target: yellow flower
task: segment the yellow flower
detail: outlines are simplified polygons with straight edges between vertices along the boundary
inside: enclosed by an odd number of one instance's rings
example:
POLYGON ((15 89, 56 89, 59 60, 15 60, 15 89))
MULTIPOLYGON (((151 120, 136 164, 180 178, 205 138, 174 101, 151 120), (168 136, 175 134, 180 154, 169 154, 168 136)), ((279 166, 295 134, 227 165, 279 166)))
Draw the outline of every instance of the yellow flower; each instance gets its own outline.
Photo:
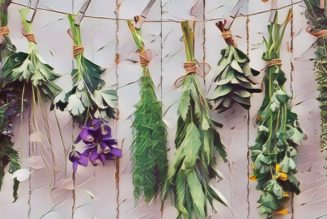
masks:
POLYGON ((281 180, 283 181, 287 181, 288 179, 288 175, 285 173, 281 171, 281 166, 278 164, 277 163, 275 168, 276 170, 277 176, 276 178, 281 180))
POLYGON ((256 177, 257 176, 253 175, 248 178, 252 181, 256 181, 256 177))
POLYGON ((285 208, 283 209, 282 209, 278 211, 274 212, 275 214, 280 215, 287 215, 289 213, 287 209, 285 208))

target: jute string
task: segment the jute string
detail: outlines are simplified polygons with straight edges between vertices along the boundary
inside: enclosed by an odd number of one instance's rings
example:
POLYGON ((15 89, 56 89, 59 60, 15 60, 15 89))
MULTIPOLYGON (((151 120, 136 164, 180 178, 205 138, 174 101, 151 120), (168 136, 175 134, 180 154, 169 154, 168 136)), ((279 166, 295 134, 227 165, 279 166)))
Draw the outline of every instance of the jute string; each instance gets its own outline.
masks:
POLYGON ((9 28, 6 26, 2 26, 4 27, 0 27, 0 35, 2 36, 10 34, 9 33, 9 28))

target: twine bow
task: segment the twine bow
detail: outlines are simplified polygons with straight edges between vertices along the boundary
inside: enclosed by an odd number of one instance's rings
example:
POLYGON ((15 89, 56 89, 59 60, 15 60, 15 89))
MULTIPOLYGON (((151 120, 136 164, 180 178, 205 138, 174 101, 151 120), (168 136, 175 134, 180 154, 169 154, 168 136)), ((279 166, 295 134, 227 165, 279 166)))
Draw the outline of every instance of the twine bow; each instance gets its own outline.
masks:
POLYGON ((80 55, 84 53, 84 47, 82 46, 74 45, 73 48, 73 56, 76 57, 78 55, 80 55))
POLYGON ((327 37, 327 29, 319 30, 315 30, 310 26, 306 28, 307 32, 314 36, 318 38, 325 37, 327 37))
POLYGON ((175 84, 174 82, 176 88, 177 88, 181 87, 183 83, 187 76, 191 75, 192 74, 199 74, 197 75, 201 76, 201 72, 200 74, 199 69, 197 66, 196 62, 192 61, 188 62, 186 62, 184 63, 184 67, 185 71, 186 71, 184 75, 179 77, 175 82, 175 84))
POLYGON ((28 33, 24 32, 22 33, 23 35, 29 42, 36 43, 35 36, 33 33, 28 33))
POLYGON ((151 59, 151 52, 148 48, 147 50, 144 50, 141 52, 139 54, 140 63, 142 67, 147 67, 151 59))
POLYGON ((4 27, 0 27, 0 35, 2 36, 10 34, 9 33, 9 28, 6 26, 2 26, 4 27))

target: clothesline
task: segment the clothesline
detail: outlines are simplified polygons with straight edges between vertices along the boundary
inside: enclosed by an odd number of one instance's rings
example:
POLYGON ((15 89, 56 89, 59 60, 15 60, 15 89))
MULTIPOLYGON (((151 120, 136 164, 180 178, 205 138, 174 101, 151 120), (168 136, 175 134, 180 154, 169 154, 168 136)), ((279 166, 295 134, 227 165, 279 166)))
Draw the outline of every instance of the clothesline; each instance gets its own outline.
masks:
MULTIPOLYGON (((84 18, 99 19, 105 20, 120 21, 127 21, 131 19, 123 18, 106 17, 102 16, 95 16, 85 15, 84 18)), ((154 23, 179 23, 183 20, 176 21, 178 20, 151 20, 147 19, 143 22, 154 23)), ((245 15, 241 14, 237 16, 236 17, 236 18, 241 17, 250 17, 262 14, 268 13, 272 10, 270 8, 269 10, 259 11, 261 12, 256 12, 245 15)), ((38 8, 35 10, 44 11, 45 11, 53 13, 68 15, 69 13, 64 12, 55 10, 52 10, 44 8, 38 8)), ((303 0, 297 2, 286 5, 275 9, 276 11, 281 10, 299 4, 303 2, 303 0)), ((225 17, 222 17, 218 18, 214 18, 203 20, 197 20, 195 19, 192 21, 197 22, 207 22, 225 19, 225 17)), ((21 3, 13 2, 11 4, 17 5, 33 9, 29 6, 21 3)))

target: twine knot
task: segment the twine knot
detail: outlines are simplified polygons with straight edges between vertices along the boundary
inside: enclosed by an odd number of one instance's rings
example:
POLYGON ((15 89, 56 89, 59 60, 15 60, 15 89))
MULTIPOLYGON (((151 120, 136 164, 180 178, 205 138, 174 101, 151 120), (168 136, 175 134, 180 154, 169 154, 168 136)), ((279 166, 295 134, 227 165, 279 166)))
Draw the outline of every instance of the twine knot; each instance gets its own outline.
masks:
POLYGON ((179 77, 175 82, 175 84, 174 82, 176 88, 177 88, 181 87, 183 83, 187 76, 192 74, 196 74, 200 75, 199 70, 196 63, 197 62, 191 61, 187 62, 184 63, 185 74, 179 77))
POLYGON ((306 30, 307 30, 307 32, 314 36, 318 38, 325 37, 327 37, 327 29, 319 30, 315 30, 310 26, 308 26, 306 30))
POLYGON ((142 67, 147 67, 149 63, 151 58, 150 57, 150 50, 145 50, 139 53, 139 55, 140 63, 142 67))
POLYGON ((36 43, 35 36, 33 33, 23 33, 23 36, 30 42, 36 43))
POLYGON ((0 27, 0 35, 5 36, 3 35, 8 35, 9 33, 9 28, 6 26, 2 26, 4 27, 0 27))
POLYGON ((268 68, 272 66, 281 66, 282 64, 282 60, 278 58, 276 59, 269 60, 265 63, 267 63, 266 66, 266 68, 268 68))
POLYGON ((84 47, 82 46, 74 45, 73 48, 73 56, 76 57, 78 55, 80 55, 84 53, 84 47))

